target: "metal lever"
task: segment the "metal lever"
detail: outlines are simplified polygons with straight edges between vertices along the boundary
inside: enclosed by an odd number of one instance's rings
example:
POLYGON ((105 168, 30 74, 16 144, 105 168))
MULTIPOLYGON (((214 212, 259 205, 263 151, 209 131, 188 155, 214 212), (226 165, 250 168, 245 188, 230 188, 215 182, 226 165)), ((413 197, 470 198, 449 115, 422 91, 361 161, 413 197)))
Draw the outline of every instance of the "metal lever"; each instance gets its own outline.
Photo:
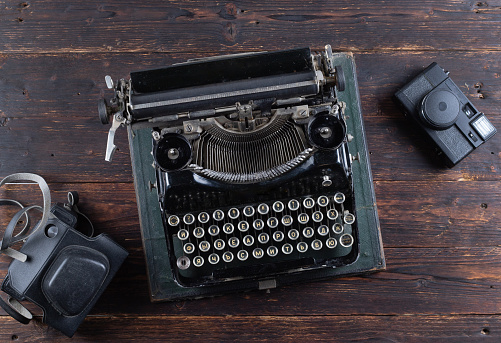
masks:
POLYGON ((114 87, 114 83, 112 78, 110 77, 112 76, 106 75, 105 77, 105 81, 108 89, 113 89, 114 87))
POLYGON ((110 162, 117 147, 114 143, 114 139, 116 130, 123 124, 125 123, 125 119, 120 113, 116 113, 113 117, 113 119, 111 127, 108 133, 107 144, 105 159, 106 161, 110 162))

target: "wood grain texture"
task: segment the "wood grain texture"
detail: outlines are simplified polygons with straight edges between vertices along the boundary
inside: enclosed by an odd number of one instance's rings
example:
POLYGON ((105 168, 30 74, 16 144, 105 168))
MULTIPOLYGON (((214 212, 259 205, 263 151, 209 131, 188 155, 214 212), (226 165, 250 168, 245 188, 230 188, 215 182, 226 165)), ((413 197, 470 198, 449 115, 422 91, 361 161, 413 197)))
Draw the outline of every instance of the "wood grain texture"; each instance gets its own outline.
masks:
POLYGON ((498 0, 486 1, 393 1, 384 3, 384 10, 378 2, 339 1, 335 3, 320 1, 246 1, 224 2, 209 1, 199 2, 171 1, 166 2, 146 1, 139 3, 132 1, 91 1, 70 3, 63 1, 39 1, 23 2, 8 0, 4 6, 0 28, 4 33, 0 46, 0 51, 16 53, 35 52, 66 52, 109 51, 120 52, 165 51, 174 52, 179 50, 200 52, 213 51, 226 52, 286 48, 296 42, 307 41, 307 45, 320 47, 327 41, 335 41, 342 50, 383 50, 390 49, 423 50, 445 49, 456 50, 501 49, 501 5, 498 0))
MULTIPOLYGON (((0 54, 0 90, 3 96, 0 100, 0 120, 4 121, 9 118, 30 117, 97 117, 96 101, 104 95, 110 96, 104 81, 104 75, 111 75, 114 79, 127 78, 130 72, 139 70, 157 68, 185 61, 191 58, 214 56, 217 52, 210 51, 197 53, 182 52, 168 53, 116 53, 0 54)), ((368 51, 354 54, 356 64, 364 117, 401 117, 402 113, 391 98, 396 91, 429 64, 434 61, 449 71, 451 77, 476 107, 487 114, 489 118, 499 117, 499 101, 501 101, 501 51, 465 51, 460 53, 448 51, 368 51)), ((341 50, 333 37, 323 42, 331 44, 334 49, 341 50)), ((289 48, 309 46, 307 41, 293 43, 289 48)))
MULTIPOLYGON (((501 137, 499 133, 452 169, 443 168, 421 133, 404 117, 392 98, 394 92, 433 61, 438 62, 479 110, 483 111, 496 128, 501 129, 501 4, 500 0, 404 1, 219 1, 94 1, 7 0, 0 3, 0 177, 19 171, 40 173, 51 186, 53 202, 64 202, 67 190, 78 190, 81 198, 80 209, 91 217, 98 233, 107 233, 128 250, 130 256, 72 340, 40 323, 41 311, 34 305, 27 305, 38 318, 25 327, 0 311, 0 342, 110 342, 115 341, 166 342, 267 342, 354 341, 389 342, 501 342, 501 161, 501 137), (127 78, 131 71, 160 67, 194 58, 230 53, 282 49, 308 46, 318 50, 328 43, 336 50, 354 52, 387 265, 386 272, 281 287, 268 293, 260 291, 239 293, 199 300, 154 304, 150 303, 128 147, 125 130, 118 131, 116 143, 120 148, 111 164, 104 161, 107 130, 97 119, 96 101, 108 93, 103 77, 127 78)), ((9 185, 0 189, 0 198, 13 197, 29 204, 41 201, 36 187, 9 185)), ((14 210, 0 206, 0 228, 4 228, 14 210)), ((9 259, 0 254, 0 278, 6 274, 9 259)))
MULTIPOLYGON (((501 336, 500 323, 498 316, 418 316, 319 316, 297 317, 271 316, 206 316, 203 321, 199 316, 166 316, 138 317, 118 316, 88 317, 71 341, 76 342, 166 342, 202 341, 207 342, 296 342, 300 341, 317 342, 350 342, 354 341, 383 342, 498 342, 501 336)), ((36 323, 21 327, 9 318, 0 318, 0 337, 1 341, 36 342, 44 342, 49 341, 55 343, 68 341, 53 330, 36 323)))
MULTIPOLYGON (((49 182, 132 182, 132 177, 126 130, 122 129, 117 130, 115 144, 119 147, 111 163, 104 161, 108 127, 102 125, 96 117, 69 117, 47 118, 40 117, 26 118, 6 118, 0 128, 0 148, 2 152, 0 159, 0 175, 4 176, 22 170, 28 172, 36 172, 47 177, 49 182), (16 159, 15 165, 9 162, 16 159)), ((458 181, 477 180, 492 181, 501 179, 501 135, 496 135, 469 155, 461 164, 452 169, 445 168, 440 159, 436 157, 434 148, 407 118, 367 117, 365 123, 370 159, 374 180, 413 181, 417 180, 438 181, 458 181)), ((495 117, 490 120, 496 127, 501 127, 501 117, 495 117)))

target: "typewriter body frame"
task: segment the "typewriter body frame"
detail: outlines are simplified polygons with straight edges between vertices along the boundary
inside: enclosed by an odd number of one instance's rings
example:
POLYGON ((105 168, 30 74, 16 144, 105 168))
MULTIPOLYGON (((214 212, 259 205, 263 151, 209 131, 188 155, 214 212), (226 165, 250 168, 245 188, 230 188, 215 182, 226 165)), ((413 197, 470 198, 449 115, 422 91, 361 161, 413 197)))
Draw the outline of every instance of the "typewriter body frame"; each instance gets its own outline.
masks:
MULTIPOLYGON (((131 156, 143 243, 147 265, 151 301, 159 301, 192 298, 216 295, 238 290, 267 289, 298 282, 343 275, 362 273, 385 269, 385 263, 360 105, 354 60, 350 53, 332 53, 328 45, 323 53, 311 53, 315 68, 315 80, 321 82, 318 94, 293 100, 274 97, 273 104, 284 103, 273 108, 254 95, 240 96, 231 114, 206 114, 215 108, 197 104, 195 116, 172 120, 173 114, 164 112, 148 113, 148 120, 134 122, 119 116, 120 124, 127 123, 131 156), (289 199, 298 199, 301 203, 310 197, 317 203, 325 192, 332 203, 341 188, 346 196, 346 203, 341 204, 340 217, 351 213, 356 219, 352 226, 342 222, 352 240, 343 253, 331 255, 327 258, 311 255, 296 267, 291 260, 282 260, 275 266, 272 258, 266 255, 262 262, 250 256, 246 264, 236 258, 230 263, 220 261, 214 266, 210 266, 205 255, 205 264, 211 268, 200 275, 201 268, 195 267, 193 257, 180 250, 178 235, 181 229, 177 222, 171 226, 170 216, 177 218, 181 224, 186 213, 196 217, 203 212, 212 215, 220 206, 227 214, 230 208, 237 208, 242 212, 249 203, 256 212, 260 203, 268 205, 271 214, 275 195, 286 204, 289 199), (200 134, 214 127, 221 132, 228 131, 231 137, 250 132, 273 132, 273 122, 282 119, 307 131, 313 118, 323 113, 338 118, 344 123, 347 134, 340 144, 326 149, 315 145, 310 138, 303 151, 295 150, 296 158, 286 157, 287 162, 268 173, 255 173, 241 174, 213 170, 195 159, 195 152, 180 166, 168 171, 170 160, 162 167, 155 149, 160 149, 158 143, 170 135, 182 134, 193 147, 200 143, 200 134), (302 184, 308 182, 314 184, 299 191, 292 190, 298 182, 302 184), (187 269, 179 267, 184 254, 189 256, 187 269), (180 200, 184 193, 194 193, 189 200, 180 200), (201 206, 208 206, 220 198, 220 202, 205 211, 201 206), (268 115, 253 117, 252 112, 263 113, 269 111, 268 115), (336 69, 344 71, 344 79, 340 80, 336 69), (239 268, 228 267, 232 263, 240 264, 239 268), (206 195, 215 193, 212 200, 206 195)), ((155 70, 135 75, 131 74, 132 79, 136 78, 136 85, 155 74, 155 70)), ((221 58, 232 63, 239 60, 240 54, 221 58)), ((309 50, 296 49, 292 54, 310 54, 309 50)), ((194 61, 200 66, 213 58, 194 61)), ((156 99, 156 105, 166 105, 164 101, 156 99)), ((249 216, 250 230, 255 216, 249 216)), ((189 225, 187 234, 194 235, 189 225)), ((329 229, 333 222, 327 222, 329 229)), ((278 247, 284 249, 284 242, 278 247)), ((289 56, 287 51, 281 56, 289 56)))

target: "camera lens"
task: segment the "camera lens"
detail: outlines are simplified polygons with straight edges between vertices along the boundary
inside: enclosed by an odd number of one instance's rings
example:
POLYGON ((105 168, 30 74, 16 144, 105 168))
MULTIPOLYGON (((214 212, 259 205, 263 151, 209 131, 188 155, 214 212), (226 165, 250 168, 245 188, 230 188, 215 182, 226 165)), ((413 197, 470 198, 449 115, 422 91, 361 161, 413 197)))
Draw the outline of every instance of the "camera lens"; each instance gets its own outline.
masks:
POLYGON ((421 106, 420 116, 426 125, 434 129, 442 130, 448 128, 454 124, 458 116, 460 108, 460 103, 456 96, 451 92, 447 90, 435 90, 426 95, 423 100, 421 106))

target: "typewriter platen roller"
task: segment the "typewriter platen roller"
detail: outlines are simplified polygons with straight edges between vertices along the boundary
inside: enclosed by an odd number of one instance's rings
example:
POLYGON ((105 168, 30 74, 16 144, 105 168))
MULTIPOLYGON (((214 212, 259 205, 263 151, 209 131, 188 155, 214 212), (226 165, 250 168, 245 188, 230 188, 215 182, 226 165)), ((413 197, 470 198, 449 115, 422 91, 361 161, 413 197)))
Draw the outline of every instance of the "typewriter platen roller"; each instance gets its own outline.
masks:
POLYGON ((307 48, 273 52, 243 54, 193 60, 161 69, 133 72, 129 80, 119 80, 115 85, 108 76, 107 83, 115 97, 99 102, 99 115, 103 123, 113 122, 108 137, 106 159, 111 160, 115 147, 113 140, 116 129, 123 124, 128 127, 136 190, 152 300, 163 300, 211 295, 242 289, 267 288, 299 281, 374 270, 384 268, 384 261, 352 57, 346 54, 333 54, 329 45, 322 52, 312 52, 307 48))

